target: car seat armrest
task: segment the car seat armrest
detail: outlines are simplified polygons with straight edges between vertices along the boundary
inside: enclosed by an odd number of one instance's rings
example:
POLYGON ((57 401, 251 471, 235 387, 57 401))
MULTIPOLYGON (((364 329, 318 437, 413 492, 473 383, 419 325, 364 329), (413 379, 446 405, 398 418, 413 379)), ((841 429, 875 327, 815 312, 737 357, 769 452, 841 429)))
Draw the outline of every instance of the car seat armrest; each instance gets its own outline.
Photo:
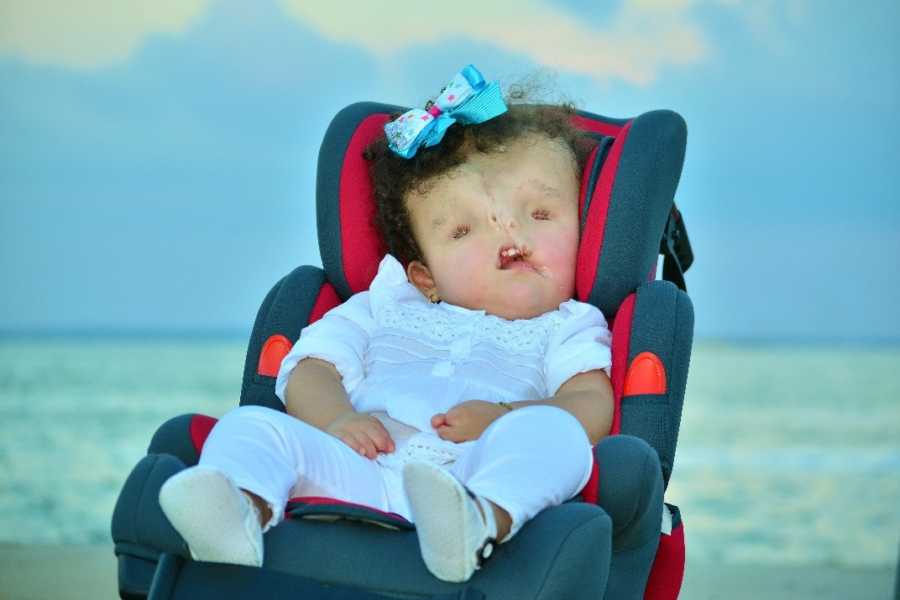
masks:
POLYGON ((174 456, 166 454, 149 454, 139 461, 127 478, 116 502, 111 521, 111 533, 117 555, 126 554, 154 561, 160 552, 167 552, 189 557, 187 546, 183 539, 172 526, 162 511, 158 499, 160 487, 168 478, 185 468, 184 464, 174 456))
POLYGON ((147 450, 147 454, 166 454, 174 456, 187 466, 197 465, 200 453, 198 447, 202 447, 202 443, 208 431, 200 432, 198 430, 202 420, 210 418, 202 415, 192 414, 183 414, 168 420, 157 429, 152 438, 147 450))
POLYGON ((111 521, 111 534, 117 559, 119 596, 123 598, 145 598, 149 594, 159 558, 166 553, 187 557, 189 553, 187 545, 165 516, 158 502, 159 489, 168 478, 182 470, 185 466, 175 455, 151 453, 144 457, 134 468, 126 480, 116 502, 111 521))
POLYGON ((324 270, 311 266, 300 266, 283 278, 270 290, 259 309, 248 346, 244 368, 240 405, 260 405, 284 411, 284 405, 273 392, 278 369, 282 359, 299 337, 300 332, 306 325, 315 320, 326 310, 340 302, 334 289, 326 280, 324 270))
POLYGON ((655 280, 642 285, 637 289, 629 341, 627 365, 620 406, 620 433, 634 435, 645 440, 658 451, 666 485, 672 470, 678 435, 692 343, 694 318, 692 303, 686 294, 669 281, 655 280))

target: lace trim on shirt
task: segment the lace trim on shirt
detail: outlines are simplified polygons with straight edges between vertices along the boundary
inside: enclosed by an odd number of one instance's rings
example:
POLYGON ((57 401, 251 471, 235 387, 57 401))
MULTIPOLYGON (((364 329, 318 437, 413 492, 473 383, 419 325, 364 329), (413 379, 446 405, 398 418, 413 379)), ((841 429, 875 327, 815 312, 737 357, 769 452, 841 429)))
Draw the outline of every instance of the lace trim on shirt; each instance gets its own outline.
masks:
POLYGON ((475 342, 486 341, 510 352, 534 351, 543 352, 546 348, 550 338, 564 320, 557 310, 535 318, 510 321, 493 315, 454 313, 434 306, 394 303, 384 303, 375 315, 379 325, 446 344, 465 337, 475 342))
POLYGON ((452 443, 441 440, 435 436, 419 433, 406 440, 399 440, 397 449, 392 454, 379 454, 376 460, 384 466, 400 469, 409 462, 425 461, 437 465, 448 465, 458 460, 464 450, 452 443))

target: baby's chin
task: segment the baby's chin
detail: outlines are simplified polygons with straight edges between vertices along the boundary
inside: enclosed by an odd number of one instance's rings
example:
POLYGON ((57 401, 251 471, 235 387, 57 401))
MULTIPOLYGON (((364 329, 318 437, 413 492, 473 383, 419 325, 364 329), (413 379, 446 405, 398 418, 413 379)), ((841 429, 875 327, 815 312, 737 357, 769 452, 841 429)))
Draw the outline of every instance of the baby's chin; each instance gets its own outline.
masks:
POLYGON ((559 305, 548 308, 544 308, 532 310, 520 310, 516 309, 508 310, 502 310, 495 311, 487 310, 488 313, 510 321, 515 320, 525 320, 538 317, 557 308, 559 305))
POLYGON ((508 320, 527 319, 534 318, 557 309, 564 300, 550 297, 539 298, 533 295, 516 297, 516 294, 493 303, 485 308, 486 312, 508 320))

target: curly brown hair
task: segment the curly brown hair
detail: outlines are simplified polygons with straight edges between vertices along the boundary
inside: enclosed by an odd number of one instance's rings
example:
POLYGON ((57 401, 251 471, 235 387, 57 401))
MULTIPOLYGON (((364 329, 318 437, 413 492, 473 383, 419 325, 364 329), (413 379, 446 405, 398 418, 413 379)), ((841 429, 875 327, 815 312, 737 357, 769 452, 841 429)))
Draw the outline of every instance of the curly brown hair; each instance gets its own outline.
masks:
MULTIPOLYGON (((465 162, 472 152, 491 153, 528 134, 540 134, 563 143, 571 149, 576 161, 577 173, 581 173, 594 143, 593 139, 575 127, 571 121, 577 110, 569 103, 552 105, 530 104, 516 104, 508 101, 508 111, 498 117, 477 125, 455 124, 448 129, 440 143, 428 148, 420 148, 413 158, 406 159, 391 152, 384 134, 364 151, 364 158, 369 162, 376 203, 375 223, 390 253, 405 265, 414 260, 426 262, 414 235, 406 198, 412 190, 423 194, 430 182, 465 162)), ((391 115, 391 119, 398 117, 398 113, 391 115)))

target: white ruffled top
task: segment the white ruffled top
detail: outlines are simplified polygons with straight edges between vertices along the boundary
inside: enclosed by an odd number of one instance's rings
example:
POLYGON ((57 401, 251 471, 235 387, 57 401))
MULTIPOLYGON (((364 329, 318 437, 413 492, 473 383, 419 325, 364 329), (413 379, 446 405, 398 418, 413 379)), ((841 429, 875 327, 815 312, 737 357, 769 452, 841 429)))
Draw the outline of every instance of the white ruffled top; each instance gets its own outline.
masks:
POLYGON ((274 392, 283 401, 289 374, 300 360, 311 356, 332 363, 340 374, 353 407, 360 412, 381 413, 423 432, 432 432, 430 417, 466 400, 507 401, 538 399, 553 396, 562 384, 578 373, 598 369, 609 371, 611 363, 611 333, 599 308, 572 299, 560 304, 558 309, 530 319, 511 320, 444 302, 433 304, 410 283, 401 264, 388 253, 381 262, 368 291, 358 293, 302 330, 300 337, 280 366, 274 392))

